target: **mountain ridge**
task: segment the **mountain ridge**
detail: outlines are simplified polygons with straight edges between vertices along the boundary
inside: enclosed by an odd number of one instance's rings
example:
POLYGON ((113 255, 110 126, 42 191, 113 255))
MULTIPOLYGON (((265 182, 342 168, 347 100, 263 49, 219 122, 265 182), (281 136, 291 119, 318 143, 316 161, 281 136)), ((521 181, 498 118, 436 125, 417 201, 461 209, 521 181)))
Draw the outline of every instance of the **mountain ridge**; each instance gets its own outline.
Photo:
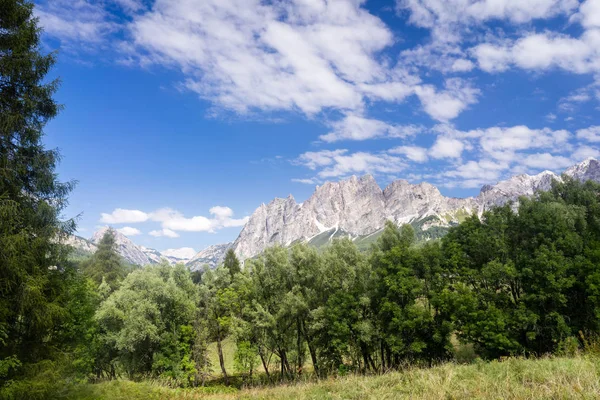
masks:
MULTIPOLYGON (((549 189, 554 179, 561 181, 561 177, 550 171, 544 171, 536 175, 520 174, 492 185, 484 185, 477 196, 461 198, 443 196, 437 187, 427 182, 412 184, 405 180, 395 180, 382 189, 371 175, 360 177, 353 176, 338 182, 329 182, 317 187, 311 197, 303 203, 297 203, 292 195, 285 198, 276 198, 267 204, 263 203, 256 209, 232 246, 238 257, 243 260, 254 257, 270 246, 277 244, 286 246, 298 241, 307 241, 333 229, 357 236, 371 235, 381 229, 388 219, 397 224, 414 223, 430 217, 429 229, 436 226, 447 227, 461 222, 464 216, 474 213, 480 215, 489 208, 517 200, 522 196, 531 196, 539 191, 549 189)), ((596 159, 590 158, 567 169, 564 174, 579 180, 591 179, 600 182, 600 164, 596 159)))
MULTIPOLYGON (((270 246, 277 244, 286 246, 302 241, 319 247, 336 237, 348 236, 355 240, 370 243, 389 219, 398 225, 409 223, 415 227, 417 234, 425 238, 439 237, 439 231, 459 223, 473 213, 480 215, 489 208, 505 204, 509 201, 517 201, 522 196, 533 196, 536 192, 550 189, 553 180, 563 179, 551 171, 544 171, 536 175, 520 174, 492 185, 484 185, 477 196, 462 198, 443 196, 436 186, 426 182, 414 184, 402 179, 395 180, 382 189, 372 175, 355 176, 336 182, 328 182, 316 187, 312 195, 302 203, 298 203, 291 194, 285 198, 275 198, 268 203, 262 203, 251 216, 234 242, 209 246, 197 253, 189 260, 164 255, 156 250, 137 245, 129 238, 117 231, 115 237, 119 253, 129 262, 139 265, 156 264, 164 258, 172 263, 183 262, 192 269, 198 269, 205 265, 215 268, 222 261, 227 250, 232 248, 241 260, 257 256, 270 246)), ((580 181, 591 180, 600 182, 600 161, 590 158, 569 168, 562 173, 580 181)), ((106 227, 95 233, 91 240, 73 236, 68 244, 85 251, 92 251, 108 228, 106 227)))

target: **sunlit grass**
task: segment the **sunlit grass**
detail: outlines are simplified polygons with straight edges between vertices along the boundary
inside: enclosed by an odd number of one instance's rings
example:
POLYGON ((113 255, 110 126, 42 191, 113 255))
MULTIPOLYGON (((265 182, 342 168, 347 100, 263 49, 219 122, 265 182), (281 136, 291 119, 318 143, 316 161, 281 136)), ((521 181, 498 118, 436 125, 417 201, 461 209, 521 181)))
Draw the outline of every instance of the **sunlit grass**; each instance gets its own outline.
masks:
POLYGON ((600 358, 589 356, 571 358, 547 358, 536 360, 512 359, 502 362, 477 363, 469 365, 448 364, 428 369, 413 368, 380 376, 352 376, 332 378, 318 382, 291 384, 272 387, 237 390, 220 386, 194 389, 169 389, 152 382, 135 383, 127 381, 119 381, 75 386, 65 398, 72 399, 283 399, 462 399, 595 399, 600 398, 600 358))

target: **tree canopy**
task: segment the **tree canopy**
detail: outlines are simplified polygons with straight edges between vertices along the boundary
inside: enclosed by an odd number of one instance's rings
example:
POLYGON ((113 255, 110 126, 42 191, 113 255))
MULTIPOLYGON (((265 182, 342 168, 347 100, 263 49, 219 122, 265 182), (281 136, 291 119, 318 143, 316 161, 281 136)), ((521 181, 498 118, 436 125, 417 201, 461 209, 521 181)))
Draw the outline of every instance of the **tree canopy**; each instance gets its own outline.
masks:
POLYGON ((67 248, 60 244, 62 238, 74 229, 73 221, 61 222, 60 215, 67 203, 67 196, 73 187, 73 183, 63 183, 58 180, 55 171, 59 156, 58 151, 45 149, 42 141, 45 124, 59 113, 60 107, 52 98, 58 87, 58 80, 46 81, 47 74, 55 62, 55 54, 43 54, 40 48, 40 31, 33 13, 33 4, 27 1, 1 0, 0 7, 0 370, 4 370, 3 363, 27 362, 39 360, 47 356, 55 337, 53 333, 65 315, 65 273, 69 266, 66 261, 67 248))

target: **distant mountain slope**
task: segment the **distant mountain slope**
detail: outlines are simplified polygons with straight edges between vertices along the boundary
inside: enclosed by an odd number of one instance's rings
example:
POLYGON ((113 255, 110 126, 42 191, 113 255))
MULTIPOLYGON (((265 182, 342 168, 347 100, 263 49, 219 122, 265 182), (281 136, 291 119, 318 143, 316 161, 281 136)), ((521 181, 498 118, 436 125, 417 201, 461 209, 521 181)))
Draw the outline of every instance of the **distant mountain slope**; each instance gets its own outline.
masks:
MULTIPOLYGON (((549 189, 553 180, 562 178, 551 172, 545 171, 537 175, 519 175, 493 185, 485 185, 477 197, 465 198, 451 198, 443 196, 436 187, 428 183, 412 184, 404 180, 397 180, 382 190, 371 175, 360 178, 354 177, 335 183, 330 182, 316 188, 315 192, 306 202, 298 204, 292 196, 284 199, 277 198, 268 204, 262 204, 253 214, 232 247, 240 259, 252 258, 264 251, 267 247, 277 244, 287 246, 300 240, 319 246, 335 237, 347 235, 357 240, 371 237, 381 230, 388 219, 399 224, 410 223, 418 229, 417 234, 425 238, 440 236, 445 229, 462 221, 465 217, 474 213, 480 215, 487 209, 524 196, 531 196, 537 191, 549 189)), ((600 163, 594 159, 589 159, 568 169, 565 174, 581 181, 592 180, 600 182, 600 163)))
POLYGON ((205 265, 207 265, 214 268, 222 262, 228 249, 232 246, 232 243, 227 243, 225 244, 220 244, 211 246, 203 250, 198 253, 190 260, 185 264, 193 270, 198 270, 205 265))
MULTIPOLYGON (((153 249, 149 249, 138 245, 121 233, 115 230, 115 242, 117 247, 117 251, 124 259, 133 264, 138 265, 156 264, 160 262, 161 256, 159 252, 153 249)), ((91 242, 96 245, 100 242, 102 238, 109 228, 108 227, 104 227, 94 233, 91 242)))
MULTIPOLYGON (((541 190, 549 190, 553 179, 562 180, 552 172, 546 171, 533 176, 523 174, 482 188, 478 196, 467 198, 451 198, 443 196, 436 187, 428 183, 412 184, 404 180, 397 180, 382 190, 371 175, 360 178, 354 177, 338 182, 331 182, 317 187, 313 195, 305 203, 298 204, 292 196, 284 199, 277 198, 268 204, 262 204, 253 214, 235 242, 211 246, 199 252, 191 260, 182 259, 171 253, 166 254, 138 245, 118 231, 115 236, 119 254, 128 262, 139 265, 156 264, 164 258, 173 263, 182 262, 196 271, 206 264, 213 268, 220 264, 229 248, 233 248, 239 258, 243 260, 257 256, 270 246, 277 244, 287 246, 299 242, 306 242, 316 247, 324 246, 336 237, 351 237, 361 249, 366 249, 377 239, 388 219, 397 224, 411 223, 421 239, 430 239, 443 236, 450 227, 459 223, 473 213, 480 215, 489 208, 517 200, 522 196, 531 196, 541 190)), ((581 181, 593 180, 600 183, 600 162, 593 158, 568 168, 564 174, 581 181)), ((68 238, 67 242, 83 253, 94 253, 98 243, 108 228, 101 228, 90 241, 76 236, 68 238)))

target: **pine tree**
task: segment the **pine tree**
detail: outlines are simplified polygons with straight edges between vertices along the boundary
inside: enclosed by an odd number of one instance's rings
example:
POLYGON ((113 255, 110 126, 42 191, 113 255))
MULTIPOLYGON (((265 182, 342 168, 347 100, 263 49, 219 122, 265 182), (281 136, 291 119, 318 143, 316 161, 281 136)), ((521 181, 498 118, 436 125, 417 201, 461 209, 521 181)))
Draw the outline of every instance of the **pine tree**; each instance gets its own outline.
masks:
POLYGON ((236 255, 233 249, 229 249, 226 253, 226 255, 224 261, 224 265, 226 269, 230 272, 232 279, 237 273, 241 272, 241 267, 240 262, 236 255))
POLYGON ((44 79, 57 58, 55 54, 43 55, 40 50, 40 30, 37 19, 33 15, 33 4, 25 0, 0 0, 0 361, 17 358, 24 362, 37 360, 46 356, 52 340, 52 329, 61 317, 63 309, 60 303, 65 283, 63 277, 66 267, 66 249, 57 239, 74 231, 74 221, 60 222, 60 215, 67 203, 67 197, 74 183, 62 183, 57 180, 55 168, 60 156, 57 151, 45 149, 42 142, 43 129, 47 122, 58 114, 60 107, 52 98, 60 83, 56 80, 48 82, 44 79))
POLYGON ((108 229, 103 236, 98 245, 98 249, 85 265, 84 268, 87 274, 91 278, 99 285, 103 283, 107 284, 112 290, 116 289, 120 281, 125 277, 126 273, 125 268, 119 255, 116 250, 115 233, 112 229, 108 229))

